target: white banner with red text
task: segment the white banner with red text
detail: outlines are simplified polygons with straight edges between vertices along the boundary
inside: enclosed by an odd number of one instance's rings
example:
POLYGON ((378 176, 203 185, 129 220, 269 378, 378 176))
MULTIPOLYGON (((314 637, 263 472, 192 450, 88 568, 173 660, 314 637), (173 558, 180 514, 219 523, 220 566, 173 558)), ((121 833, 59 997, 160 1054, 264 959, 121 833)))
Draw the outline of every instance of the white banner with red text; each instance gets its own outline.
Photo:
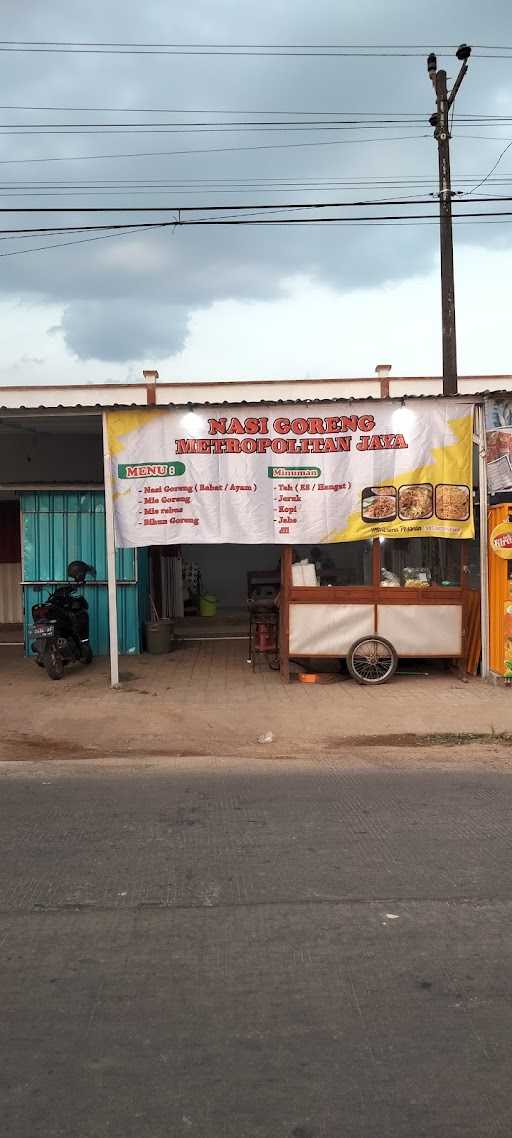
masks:
POLYGON ((401 405, 376 401, 306 405, 267 405, 114 411, 108 413, 107 424, 114 494, 116 542, 119 547, 188 543, 313 544, 384 537, 437 536, 448 538, 470 538, 474 535, 472 489, 472 406, 443 400, 424 400, 401 405))

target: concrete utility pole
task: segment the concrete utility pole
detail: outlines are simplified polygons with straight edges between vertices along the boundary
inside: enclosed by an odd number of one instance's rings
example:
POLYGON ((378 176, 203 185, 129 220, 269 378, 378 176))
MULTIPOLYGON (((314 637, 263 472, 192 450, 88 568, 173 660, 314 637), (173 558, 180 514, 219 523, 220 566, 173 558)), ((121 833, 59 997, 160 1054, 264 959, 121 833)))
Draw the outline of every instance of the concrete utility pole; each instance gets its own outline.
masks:
POLYGON ((447 89, 447 76, 445 70, 437 70, 437 58, 433 52, 428 56, 427 69, 435 90, 437 110, 428 120, 435 129, 434 134, 438 144, 439 177, 441 275, 442 309, 443 387, 443 394, 449 396, 457 394, 457 362, 452 220, 452 192, 451 187, 449 113, 468 68, 468 61, 472 48, 464 44, 457 49, 456 56, 463 63, 450 94, 447 89))

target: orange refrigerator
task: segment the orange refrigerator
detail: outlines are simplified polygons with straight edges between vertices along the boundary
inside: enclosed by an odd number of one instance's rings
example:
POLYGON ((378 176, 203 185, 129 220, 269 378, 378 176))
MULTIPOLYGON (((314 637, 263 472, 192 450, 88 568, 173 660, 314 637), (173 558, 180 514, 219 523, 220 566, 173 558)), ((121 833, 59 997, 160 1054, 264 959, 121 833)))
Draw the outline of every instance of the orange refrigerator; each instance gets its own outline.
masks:
POLYGON ((512 681, 512 560, 497 555, 493 548, 492 541, 493 532, 498 525, 512 521, 512 504, 508 503, 490 507, 488 514, 488 532, 489 536, 488 559, 489 642, 489 659, 491 671, 512 681))

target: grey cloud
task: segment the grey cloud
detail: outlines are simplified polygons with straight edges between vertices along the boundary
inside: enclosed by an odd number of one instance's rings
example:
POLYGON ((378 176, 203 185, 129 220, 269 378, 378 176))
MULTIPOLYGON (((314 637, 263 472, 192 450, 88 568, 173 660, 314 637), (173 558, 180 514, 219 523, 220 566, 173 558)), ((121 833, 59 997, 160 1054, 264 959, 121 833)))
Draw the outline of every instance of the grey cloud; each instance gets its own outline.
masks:
POLYGON ((167 304, 154 304, 143 309, 135 300, 127 301, 115 299, 106 304, 100 301, 77 301, 65 308, 61 327, 68 349, 81 359, 98 359, 108 361, 125 362, 154 354, 165 356, 174 354, 183 348, 186 336, 188 315, 186 308, 167 304))
MULTIPOLYGON (((409 131, 399 125, 393 134, 423 135, 418 139, 386 143, 376 128, 359 133, 377 141, 354 145, 350 132, 340 131, 341 145, 88 162, 65 162, 0 166, 3 182, 17 182, 16 195, 30 192, 19 183, 48 180, 82 185, 85 179, 288 179, 429 177, 436 178, 436 147, 426 121, 434 106, 424 60, 294 60, 96 56, 5 56, 2 62, 9 103, 70 106, 149 106, 206 109, 413 111, 425 116, 425 125, 409 131)), ((438 250, 437 227, 318 227, 181 229, 113 239, 0 260, 0 290, 7 295, 62 303, 66 307, 62 325, 69 348, 82 357, 124 361, 173 353, 183 347, 188 314, 219 299, 271 299, 280 294, 285 279, 299 273, 343 290, 405 278, 431 267, 438 250)), ((18 0, 4 9, 5 38, 82 40, 318 42, 422 42, 434 45, 440 28, 445 42, 500 42, 508 11, 508 0, 483 8, 478 0, 433 0, 425 10, 404 0, 371 0, 342 9, 334 0, 318 0, 314 7, 304 0, 263 0, 249 11, 236 0, 216 0, 213 22, 211 0, 201 0, 178 12, 159 0, 152 0, 142 9, 132 0, 84 15, 62 0, 49 0, 43 8, 18 0)), ((241 146, 314 141, 327 136, 252 133, 187 135, 171 134, 0 138, 0 159, 241 146)), ((183 183, 172 192, 131 195, 114 186, 112 194, 76 196, 61 188, 59 204, 200 204, 294 200, 304 195, 290 186, 285 193, 267 189, 229 195, 214 192, 205 185, 194 194, 183 183)), ((504 93, 511 91, 510 64, 473 61, 457 105, 466 112, 504 111, 504 93)), ((460 174, 484 176, 504 144, 497 139, 462 139, 463 133, 492 134, 491 129, 459 129, 455 120, 453 155, 454 182, 460 174)), ((460 226, 456 240, 508 246, 512 229, 460 226)), ((4 121, 65 121, 114 118, 100 115, 1 112, 4 121)), ((316 188, 312 198, 393 197, 396 191, 358 189, 329 192, 316 188)), ((56 199, 16 197, 5 202, 47 205, 56 199)), ((90 215, 66 215, 65 224, 89 224, 90 215)), ((56 217, 40 214, 30 224, 52 224, 56 217)), ((119 216, 105 214, 93 220, 119 221, 119 216)), ((455 59, 446 62, 453 75, 457 66, 455 59)), ((53 243, 74 239, 66 236, 49 239, 53 243)), ((40 239, 18 245, 44 244, 40 239)))

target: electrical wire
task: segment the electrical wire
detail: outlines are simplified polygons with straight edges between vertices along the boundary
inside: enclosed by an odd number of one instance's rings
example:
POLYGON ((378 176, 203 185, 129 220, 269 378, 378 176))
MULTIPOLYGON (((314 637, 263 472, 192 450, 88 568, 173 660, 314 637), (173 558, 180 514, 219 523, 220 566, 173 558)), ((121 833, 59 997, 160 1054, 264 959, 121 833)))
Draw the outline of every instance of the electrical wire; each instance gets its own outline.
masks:
MULTIPOLYGON (((284 187, 329 188, 334 185, 347 188, 364 186, 379 187, 411 187, 425 185, 437 185, 437 178, 432 176, 406 175, 387 178, 361 174, 350 176, 331 175, 306 177, 300 175, 284 177, 278 175, 265 177, 247 176, 209 178, 205 177, 163 178, 124 178, 120 177, 84 179, 25 179, 18 181, 0 181, 0 189, 56 188, 60 190, 101 189, 146 188, 150 191, 171 188, 191 187, 196 189, 216 187, 235 190, 239 187, 257 187, 263 190, 284 187)), ((472 184, 479 175, 465 174, 458 177, 457 182, 472 184)), ((512 174, 491 179, 493 183, 512 181, 512 174)))
MULTIPOLYGON (((400 50, 429 50, 429 45, 421 44, 340 44, 274 43, 222 43, 205 45, 194 42, 164 42, 90 41, 44 41, 0 40, 0 45, 35 46, 47 46, 52 45, 72 47, 146 47, 150 48, 199 47, 205 46, 213 48, 221 47, 270 49, 275 47, 285 49, 292 49, 299 48, 304 49, 339 48, 357 50, 361 49, 384 50, 400 48, 400 50)), ((457 44, 438 45, 438 51, 445 50, 456 50, 457 44)), ((491 50, 512 50, 512 46, 508 48, 491 44, 491 50)), ((487 49, 482 45, 478 45, 483 50, 487 49)))
POLYGON ((430 139, 430 134, 424 134, 413 136, 396 136, 388 138, 346 139, 325 140, 313 142, 303 142, 274 144, 270 143, 252 146, 219 147, 157 152, 138 152, 122 154, 59 156, 40 158, 10 159, 0 159, 0 165, 16 164, 102 160, 111 160, 152 157, 165 157, 186 156, 200 154, 227 153, 268 150, 280 150, 326 146, 347 145, 404 141, 414 141, 420 139, 430 139))
MULTIPOLYGON (((398 191, 401 199, 412 201, 420 196, 429 199, 436 197, 437 180, 431 177, 394 179, 364 178, 338 178, 334 177, 303 179, 298 178, 194 179, 151 179, 143 180, 119 179, 83 181, 76 180, 0 182, 0 197, 17 199, 47 197, 56 198, 97 196, 130 197, 160 194, 165 195, 196 196, 204 192, 213 195, 251 194, 255 192, 269 194, 287 194, 292 191, 308 194, 321 192, 373 190, 379 189, 388 194, 388 198, 372 199, 378 201, 389 200, 389 194, 398 191)), ((459 176, 458 182, 461 187, 471 186, 474 191, 478 175, 459 176)), ((512 182, 512 176, 487 179, 494 187, 508 187, 512 182)), ((470 192, 466 187, 454 192, 461 198, 470 192)))
MULTIPOLYGON (((223 218, 205 221, 198 219, 186 222, 177 222, 183 226, 194 225, 282 225, 308 225, 330 223, 347 224, 353 221, 371 221, 390 220, 407 222, 411 220, 423 220, 425 216, 412 214, 405 217, 398 215, 384 215, 380 217, 341 218, 335 217, 273 219, 259 219, 255 220, 240 218, 233 220, 227 220, 223 218)), ((512 217, 512 211, 485 211, 469 213, 465 217, 512 217)), ((435 220, 439 220, 433 215, 426 215, 431 217, 435 220)))
MULTIPOLYGON (((19 250, 12 250, 5 253, 0 253, 0 257, 24 255, 34 252, 44 252, 57 248, 88 243, 92 241, 102 240, 164 228, 170 228, 174 234, 180 223, 167 222, 150 224, 139 227, 135 226, 122 232, 114 232, 104 233, 97 236, 62 242, 19 250)), ((418 220, 400 219, 399 221, 382 219, 370 220, 346 219, 346 224, 356 227, 376 225, 385 226, 405 226, 412 225, 418 227, 438 224, 438 219, 425 219, 418 220)), ((483 214, 477 216, 483 218, 489 217, 489 220, 476 222, 467 218, 457 218, 453 221, 458 225, 468 225, 483 224, 487 225, 509 223, 498 221, 499 217, 503 216, 508 218, 510 214, 489 215, 483 214)), ((325 219, 312 219, 304 224, 313 225, 325 219)), ((276 224, 291 224, 296 222, 288 218, 288 221, 276 222, 276 224)), ((331 224, 339 224, 341 219, 332 219, 331 224)), ((201 224, 224 224, 221 222, 204 222, 201 224)), ((197 223, 189 222, 180 224, 184 226, 197 223)), ((252 222, 252 224, 267 224, 263 222, 252 222)), ((34 236, 34 232, 26 235, 34 236)))
MULTIPOLYGON (((266 133, 272 135, 283 133, 294 134, 308 134, 358 131, 363 129, 362 124, 342 125, 335 124, 321 125, 309 123, 302 125, 273 124, 269 126, 221 126, 161 128, 146 127, 141 124, 140 130, 132 127, 120 128, 101 127, 70 129, 44 129, 16 128, 0 127, 0 137, 44 137, 117 135, 122 137, 132 135, 138 136, 147 135, 175 135, 232 134, 251 134, 266 133)), ((402 129, 417 129, 423 123, 388 124, 378 123, 369 124, 373 130, 387 131, 401 125, 402 129)))
POLYGON ((512 139, 505 147, 501 152, 498 158, 487 175, 480 181, 472 189, 467 192, 473 193, 477 190, 488 181, 500 163, 505 154, 509 150, 512 145, 512 139))
MULTIPOLYGON (((124 223, 105 225, 60 226, 58 232, 78 232, 106 230, 182 227, 213 225, 221 226, 226 225, 308 225, 334 223, 339 224, 350 224, 356 221, 372 222, 391 221, 404 222, 430 220, 438 221, 438 215, 425 215, 420 214, 361 216, 341 218, 336 216, 309 218, 283 218, 277 219, 237 217, 228 219, 219 217, 211 218, 195 218, 185 221, 180 217, 182 210, 176 208, 177 217, 171 220, 145 223, 124 223)), ((503 218, 512 217, 512 210, 508 211, 474 211, 460 217, 463 221, 467 218, 503 218)), ((50 227, 35 227, 5 230, 0 230, 0 234, 35 233, 56 233, 56 226, 50 227)), ((294 207, 286 206, 286 210, 302 209, 303 206, 294 207)), ((272 207, 276 213, 284 207, 272 207)))
MULTIPOLYGON (((207 128, 212 130, 231 129, 271 129, 296 127, 303 130, 315 129, 325 126, 334 128, 341 127, 349 127, 353 129, 364 127, 395 127, 403 121, 400 117, 370 116, 364 120, 359 116, 352 118, 318 117, 312 121, 283 117, 280 121, 264 119, 246 120, 227 119, 222 123, 209 122, 204 120, 177 122, 124 122, 114 121, 100 122, 94 121, 54 123, 0 123, 0 130, 25 130, 40 129, 45 132, 49 128, 57 130, 96 128, 100 131, 116 128, 124 130, 149 130, 154 128, 193 129, 207 128)), ((411 116, 403 125, 415 126, 425 124, 425 115, 411 116)), ((506 121, 511 122, 511 116, 506 116, 506 121)), ((475 120, 469 120, 473 126, 475 120)))
MULTIPOLYGON (((26 206, 0 207, 0 214, 38 213, 36 214, 55 213, 64 214, 71 213, 137 213, 160 212, 197 213, 207 211, 221 213, 227 210, 252 211, 262 212, 277 209, 283 210, 339 208, 372 207, 381 205, 404 206, 409 207, 413 205, 432 205, 431 200, 423 200, 417 197, 413 197, 406 200, 390 197, 382 199, 359 199, 348 201, 336 201, 294 202, 281 203, 278 207, 273 203, 249 203, 222 205, 183 205, 177 204, 169 206, 91 206, 37 207, 26 206)), ((475 199, 482 203, 512 202, 512 195, 488 195, 475 199)), ((460 205, 472 204, 473 199, 458 198, 455 204, 460 205)))
MULTIPOLYGON (((30 248, 31 249, 11 250, 0 254, 0 258, 9 257, 37 252, 47 251, 71 245, 80 245, 94 241, 104 240, 114 237, 124 237, 141 231, 136 229, 129 232, 123 232, 102 234, 97 236, 81 239, 74 241, 70 241, 30 248)), ((145 232, 149 231, 146 228, 145 232)))
MULTIPOLYGON (((423 110, 416 112, 401 110, 396 111, 342 110, 329 110, 277 109, 249 110, 245 108, 234 109, 146 107, 128 107, 27 104, 0 104, 0 111, 44 111, 74 113, 158 114, 219 115, 295 116, 302 116, 309 118, 323 116, 330 117, 344 115, 351 119, 394 119, 401 123, 409 119, 425 121, 425 114, 423 110)), ((476 122, 510 122, 512 115, 478 114, 465 113, 458 116, 460 121, 476 122)))
MULTIPOLYGON (((258 56, 286 58, 305 57, 401 58, 415 58, 430 50, 429 45, 333 44, 293 44, 221 43, 158 43, 67 41, 7 41, 0 41, 0 52, 28 53, 99 54, 159 55, 258 56)), ((481 52, 480 58, 511 58, 509 53, 512 49, 500 47, 492 48, 483 45, 474 49, 475 53, 481 52), (498 54, 489 55, 490 50, 498 54)), ((440 55, 457 50, 455 44, 436 49, 440 55)))

